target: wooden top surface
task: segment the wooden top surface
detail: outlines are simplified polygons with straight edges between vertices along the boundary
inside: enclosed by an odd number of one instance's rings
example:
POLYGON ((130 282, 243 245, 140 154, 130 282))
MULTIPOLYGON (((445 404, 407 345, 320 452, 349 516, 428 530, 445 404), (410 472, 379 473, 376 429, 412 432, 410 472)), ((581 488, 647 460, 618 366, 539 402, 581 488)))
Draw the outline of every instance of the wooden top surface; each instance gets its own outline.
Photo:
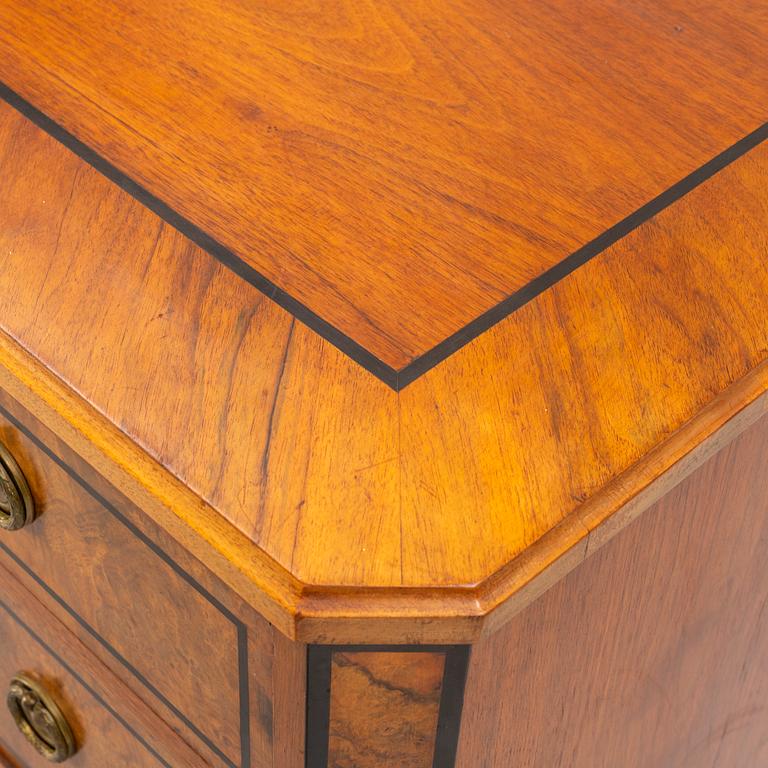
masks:
MULTIPOLYGON (((76 45, 71 27, 105 11, 87 1, 61 13, 41 13, 48 3, 17 2, 0 10, 0 47, 10 104, 0 103, 0 255, 0 383, 287 633, 306 641, 467 641, 489 628, 581 558, 721 441, 765 410, 768 387, 768 210, 766 130, 749 133, 765 120, 766 72, 749 66, 766 12, 756 5, 686 14, 678 39, 696 29, 696 45, 680 42, 668 65, 691 76, 673 88, 656 55, 637 68, 634 96, 653 92, 655 118, 630 120, 628 102, 596 101, 594 87, 578 96, 593 108, 578 148, 555 120, 542 135, 581 168, 582 184, 554 191, 564 181, 542 158, 541 143, 514 146, 549 182, 526 176, 527 202, 506 210, 549 227, 556 217, 569 244, 557 258, 597 236, 599 243, 513 312, 505 311, 475 338, 398 388, 359 364, 362 358, 280 293, 270 300, 195 222, 216 239, 232 221, 265 221, 270 248, 236 254, 275 265, 281 289, 298 296, 311 285, 302 259, 281 257, 280 230, 254 212, 265 202, 257 195, 242 199, 233 166, 222 164, 217 178, 203 178, 241 133, 234 118, 199 111, 196 90, 184 92, 196 109, 155 120, 142 113, 142 132, 129 128, 143 77, 126 86, 122 69, 109 70, 110 50, 91 58, 91 48, 121 29, 116 20, 89 43, 76 45), (104 163, 104 157, 174 206, 184 220, 104 163), (203 147, 188 131, 197 119, 211 141, 203 147), (225 149, 209 133, 224 125, 231 140, 225 149), (626 216, 630 223, 601 236, 600 229, 626 216), (116 80, 95 87, 99 73, 110 70, 116 80), (37 26, 20 25, 35 6, 37 26)), ((317 313, 343 326, 331 313, 354 305, 341 288, 357 291, 355 301, 385 302, 387 322, 430 315, 425 327, 439 339, 471 302, 457 299, 446 313, 427 288, 429 271, 388 260, 398 249, 377 251, 377 269, 368 269, 360 251, 316 248, 314 255, 341 273, 315 292, 317 313), (411 298, 404 304, 387 291, 408 281, 411 298)), ((158 85, 172 62, 177 76, 187 71, 176 57, 159 59, 149 44, 125 48, 126 70, 147 58, 157 98, 141 101, 145 108, 182 95, 158 85)), ((254 32, 246 41, 329 79, 326 65, 307 65, 293 27, 264 21, 284 46, 268 45, 254 32)), ((635 26, 661 41, 659 18, 641 4, 590 8, 614 33, 632 12, 635 26)), ((444 203, 468 238, 476 210, 424 183, 419 199, 435 213, 444 203)), ((501 254, 467 238, 466 261, 437 292, 464 291, 473 263, 501 254)), ((301 130, 279 150, 297 154, 297 179, 321 165, 301 130)), ((577 56, 602 57, 574 49, 547 65, 577 94, 585 78, 569 78, 577 56)), ((373 351, 380 326, 349 317, 351 328, 373 351)), ((526 241, 539 269, 553 255, 544 236, 526 241)), ((362 219, 338 218, 345 245, 362 236, 362 219)), ((290 207, 293 237, 312 239, 318 232, 301 224, 305 212, 290 207)), ((489 173, 481 189, 495 195, 510 179, 489 173)), ((346 180, 348 151, 326 160, 346 180)), ((369 200, 349 187, 348 205, 365 211, 369 200)), ((457 130, 487 130, 469 111, 457 130)), ((341 206, 329 187, 318 182, 312 194, 341 206)), ((538 116, 553 110, 552 98, 537 90, 538 116)), ((621 62, 619 39, 606 33, 605 48, 621 62)), ((504 264, 523 264, 521 248, 507 250, 504 264)), ((145 17, 111 9, 129 27, 145 17)), ((500 216, 484 234, 511 232, 500 216)), ((648 55, 632 32, 621 44, 648 55)), ((392 237, 416 237, 417 228, 391 229, 392 237)), ((388 91, 365 81, 359 87, 383 98, 388 91)), ((284 163, 268 163, 276 189, 284 163)), ((435 160, 425 145, 419 172, 435 160)), ((441 223, 446 249, 456 231, 441 223)), ((311 116, 331 119, 334 102, 311 116)), ((620 87, 602 70, 601 87, 620 87)), ((373 56, 378 38, 358 48, 373 56)), ((416 108, 401 89, 395 102, 416 108)), ((403 4, 402 16, 427 8, 403 4)), ((539 68, 533 81, 552 85, 539 68)), ((248 141, 272 141, 252 130, 248 141)), ((563 42, 550 30, 552 51, 563 42)))
POLYGON ((768 146, 761 144, 397 393, 195 245, 6 104, 0 106, 0 172, 5 181, 0 220, 0 382, 146 508, 171 513, 224 559, 201 555, 227 576, 229 565, 266 597, 262 611, 283 630, 306 639, 351 641, 385 635, 370 619, 386 617, 391 638, 467 639, 479 631, 481 617, 548 572, 583 558, 589 541, 600 541, 612 515, 655 492, 653 484, 730 419, 768 390, 768 242, 766 238, 768 146), (181 482, 181 490, 142 457, 145 452, 181 482))
POLYGON ((761 65, 768 28, 765 3, 746 0, 714 3, 701 0, 514 3, 475 0, 335 3, 178 1, 16 0, 0 8, 0 56, 4 85, 51 118, 144 191, 165 214, 225 262, 394 387, 401 386, 606 245, 605 232, 625 219, 764 123, 768 69, 761 65))

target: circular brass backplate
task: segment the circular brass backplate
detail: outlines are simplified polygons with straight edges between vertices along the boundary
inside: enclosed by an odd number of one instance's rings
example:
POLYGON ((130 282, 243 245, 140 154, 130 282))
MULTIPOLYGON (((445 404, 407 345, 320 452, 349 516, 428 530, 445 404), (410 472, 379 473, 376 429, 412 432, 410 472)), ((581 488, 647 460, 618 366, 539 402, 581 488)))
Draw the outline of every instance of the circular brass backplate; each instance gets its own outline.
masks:
POLYGON ((55 702, 39 683, 24 675, 19 674, 12 679, 7 697, 7 704, 17 726, 21 732, 38 753, 51 762, 60 763, 72 756, 76 752, 75 740, 68 722, 55 702))
POLYGON ((6 447, 0 442, 0 528, 7 530, 18 530, 33 521, 35 514, 34 502, 28 483, 16 461, 6 447))

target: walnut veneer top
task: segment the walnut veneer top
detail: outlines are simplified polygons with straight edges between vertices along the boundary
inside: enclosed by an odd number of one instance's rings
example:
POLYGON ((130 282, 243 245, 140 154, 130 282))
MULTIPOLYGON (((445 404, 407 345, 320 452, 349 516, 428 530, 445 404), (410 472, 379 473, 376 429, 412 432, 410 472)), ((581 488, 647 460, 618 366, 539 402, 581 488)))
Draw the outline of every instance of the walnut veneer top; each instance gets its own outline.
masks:
POLYGON ((76 431, 128 439, 104 455, 211 548, 214 570, 237 572, 266 597, 262 609, 283 631, 307 639, 350 639, 357 621, 387 620, 393 636, 466 639, 554 565, 579 561, 600 527, 766 390, 768 349, 767 132, 768 68, 762 65, 768 20, 763 2, 476 2, 292 3, 17 0, 0 8, 0 172, 4 181, 0 211, 0 363, 76 431), (138 472, 148 454, 158 472, 138 472))

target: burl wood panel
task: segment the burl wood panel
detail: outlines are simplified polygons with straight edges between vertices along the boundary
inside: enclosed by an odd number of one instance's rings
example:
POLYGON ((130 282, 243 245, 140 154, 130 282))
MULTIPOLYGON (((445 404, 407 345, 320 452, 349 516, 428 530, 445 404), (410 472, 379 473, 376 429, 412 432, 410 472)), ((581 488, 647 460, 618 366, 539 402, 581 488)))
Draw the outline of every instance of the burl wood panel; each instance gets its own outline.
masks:
MULTIPOLYGON (((39 515, 33 524, 14 532, 0 531, 0 548, 11 556, 13 569, 22 569, 53 594, 58 612, 65 612, 112 656, 112 662, 123 666, 125 681, 140 695, 152 699, 156 690, 182 718, 234 764, 241 763, 241 750, 238 633, 234 621, 185 579, 102 504, 88 484, 71 475, 0 412, 0 439, 14 455, 30 484, 39 515)), ((29 416, 24 426, 34 434, 40 426, 29 416)), ((212 758, 215 765, 223 764, 221 756, 212 758)))
POLYGON ((149 751, 81 684, 69 665, 65 666, 19 623, 9 611, 4 597, 0 594, 0 641, 2 648, 0 655, 0 683, 3 687, 3 705, 0 709, 0 741, 11 757, 14 768, 48 768, 52 763, 36 753, 17 729, 9 711, 4 705, 6 689, 11 679, 16 673, 23 672, 42 684, 61 709, 72 729, 78 746, 78 752, 65 763, 73 768, 166 768, 168 764, 149 751))
POLYGON ((443 643, 476 639, 484 614, 572 547, 585 547, 595 505, 607 516, 710 434, 717 424, 697 420, 717 399, 720 425, 765 390, 768 301, 766 147, 755 149, 397 394, 222 267, 9 108, 0 106, 0 159, 6 194, 0 213, 0 316, 4 380, 17 396, 43 410, 98 467, 166 524, 186 531, 186 546, 210 541, 214 554, 199 554, 228 579, 254 586, 249 593, 285 631, 313 641, 378 642, 420 638, 443 643), (539 558, 520 558, 552 531, 565 531, 539 558), (51 372, 96 408, 92 412, 51 380, 51 372), (659 451, 651 470, 634 473, 653 451, 659 451), (686 434, 676 453, 664 453, 670 439, 686 434), (131 440, 179 480, 173 482, 131 440), (398 591, 400 586, 437 588, 432 592, 398 591), (9 338, 40 360, 38 368, 9 338))
POLYGON ((552 768, 615 768, 739 768, 768 765, 768 612, 768 571, 766 564, 768 538, 768 419, 762 419, 495 635, 476 646, 470 668, 457 768, 552 768))
POLYGON ((380 768, 383 764, 407 768, 432 768, 446 654, 429 652, 336 651, 332 654, 328 767, 333 768, 380 768))
POLYGON ((0 9, 0 54, 5 82, 300 301, 397 370, 764 122, 768 69, 753 65, 763 53, 768 24, 762 5, 751 0, 577 3, 569 1, 504 3, 472 0, 365 3, 341 0, 318 7, 275 0, 229 3, 128 0, 115 4, 92 0, 15 0, 0 9))

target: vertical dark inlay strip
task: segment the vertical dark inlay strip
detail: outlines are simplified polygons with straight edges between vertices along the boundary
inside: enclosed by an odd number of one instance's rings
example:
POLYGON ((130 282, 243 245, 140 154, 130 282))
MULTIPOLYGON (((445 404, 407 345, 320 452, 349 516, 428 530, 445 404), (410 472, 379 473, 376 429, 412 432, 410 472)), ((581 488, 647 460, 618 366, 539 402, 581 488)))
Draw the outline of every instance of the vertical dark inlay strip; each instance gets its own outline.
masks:
MULTIPOLYGON (((359 645, 331 646, 315 645, 308 646, 306 768, 329 768, 332 738, 332 690, 335 669, 356 668, 372 688, 402 696, 422 709, 422 718, 431 705, 437 708, 435 739, 428 752, 432 768, 452 768, 455 764, 465 685, 470 653, 470 646, 437 646, 433 645, 413 646, 373 646, 359 645), (364 657, 376 655, 417 654, 439 656, 443 661, 439 693, 433 701, 431 690, 412 690, 410 685, 404 688, 386 679, 379 679, 364 662, 364 657)), ((364 744, 364 748, 371 754, 372 765, 385 759, 380 745, 364 744)), ((420 755, 417 748, 413 756, 420 766, 427 761, 427 749, 420 755)), ((337 745, 345 740, 345 735, 336 733, 334 737, 337 745)), ((339 764, 346 768, 348 761, 339 764)), ((393 749, 399 744, 393 740, 393 749)), ((412 760, 407 765, 417 765, 412 760)))
POLYGON ((306 734, 306 768, 326 768, 328 761, 330 721, 330 699, 332 647, 311 645, 308 647, 307 670, 307 711, 306 734))
POLYGON ((453 768, 456 760, 465 688, 471 651, 471 647, 467 645, 452 646, 447 654, 443 682, 433 764, 433 768, 453 768))
POLYGON ((250 679, 248 653, 248 634, 247 627, 237 618, 235 622, 237 634, 238 676, 240 731, 241 763, 242 768, 250 768, 251 764, 250 704, 250 694, 249 685, 250 679))

